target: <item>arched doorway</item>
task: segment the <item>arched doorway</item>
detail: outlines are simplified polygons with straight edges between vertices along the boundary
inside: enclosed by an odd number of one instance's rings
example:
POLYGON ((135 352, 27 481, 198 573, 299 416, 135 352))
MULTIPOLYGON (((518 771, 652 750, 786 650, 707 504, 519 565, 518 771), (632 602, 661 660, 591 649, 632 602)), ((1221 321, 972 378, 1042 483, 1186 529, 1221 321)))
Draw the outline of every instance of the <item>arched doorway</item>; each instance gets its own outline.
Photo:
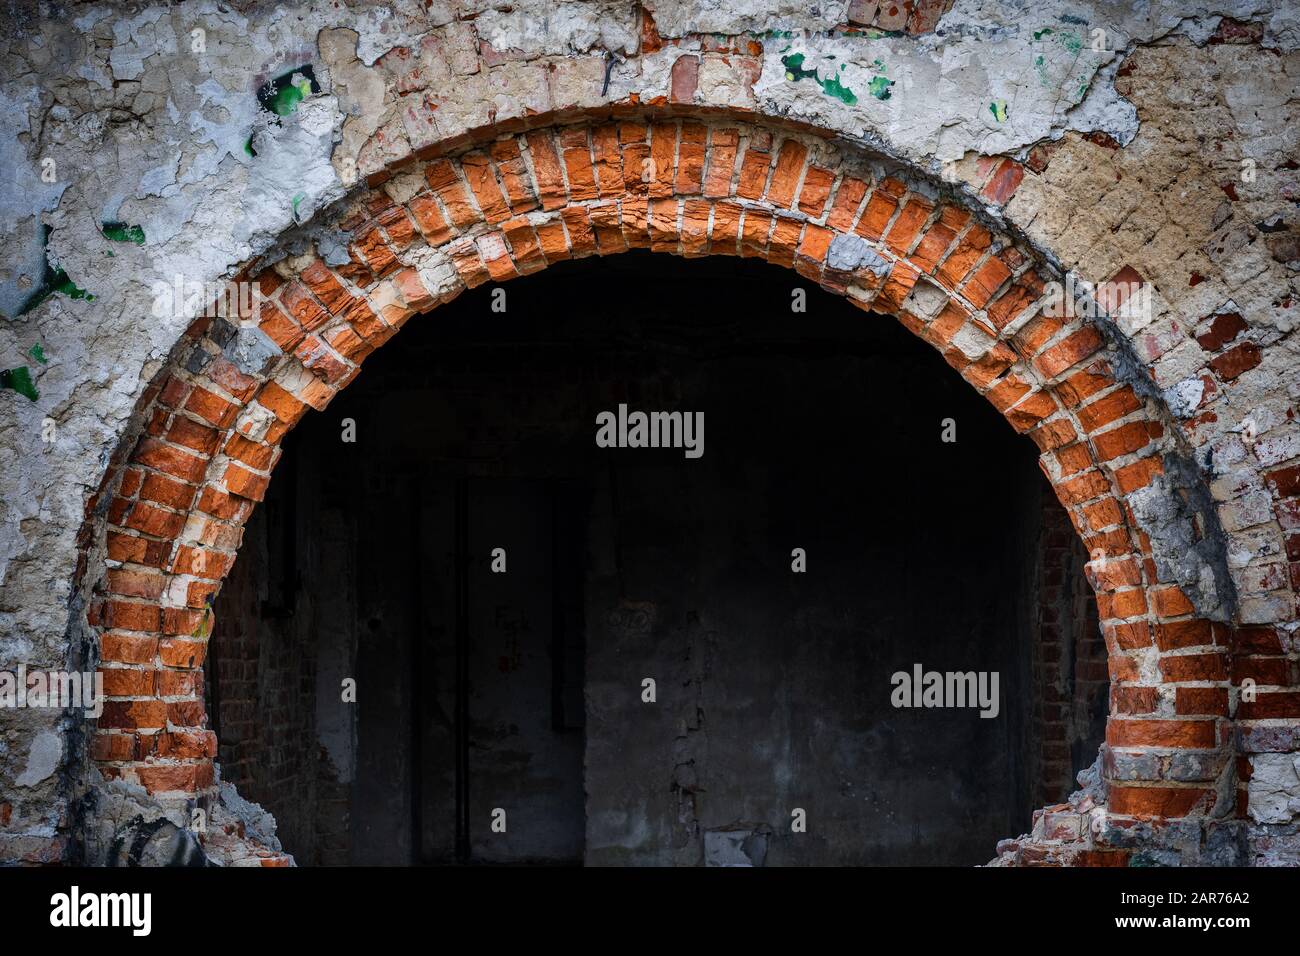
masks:
MULTIPOLYGON (((108 572, 90 614, 109 670, 155 673, 176 693, 149 691, 125 673, 100 723, 93 750, 104 774, 139 782, 165 800, 199 801, 212 794, 214 747, 195 674, 206 651, 212 597, 233 562, 242 526, 267 490, 281 440, 309 408, 322 408, 359 373, 359 363, 412 317, 475 286, 540 270, 554 261, 642 248, 678 253, 762 256, 872 311, 897 315, 1039 447, 1041 466, 1089 552, 1112 678, 1128 689, 1113 695, 1109 724, 1108 811, 1130 819, 1222 812, 1233 800, 1225 705, 1218 694, 1186 695, 1186 707, 1174 713, 1162 688, 1183 683, 1222 692, 1227 680, 1221 626, 1200 617, 1132 516, 1126 496, 1178 487, 1187 477, 1167 471, 1166 415, 1159 402, 1135 389, 1101 327, 1079 316, 1043 310, 1043 292, 1055 274, 1030 250, 905 169, 795 133, 722 121, 633 119, 487 137, 451 155, 380 172, 322 230, 285 238, 283 257, 270 268, 254 262, 242 276, 266 297, 256 318, 199 320, 144 399, 141 440, 123 446, 122 465, 106 483, 108 572), (1172 758, 1189 751, 1200 755, 1172 773, 1172 758)), ((1192 492, 1181 498, 1194 511, 1203 500, 1192 492)))
POLYGON ((562 265, 514 286, 486 286, 407 326, 401 346, 374 357, 358 384, 286 439, 284 456, 217 603, 205 674, 223 778, 274 813, 282 846, 300 863, 498 863, 690 865, 978 864, 1044 800, 1060 801, 1095 757, 1107 713, 1104 650, 1081 565, 1087 558, 1036 464, 1033 449, 907 331, 764 263, 715 257, 686 261, 644 252, 562 265), (619 407, 703 418, 690 448, 601 448, 596 418, 619 407), (894 676, 920 671, 973 677, 969 699, 898 700, 894 676), (664 297, 628 297, 629 288, 668 289, 664 297), (817 824, 792 831, 796 812, 817 824))

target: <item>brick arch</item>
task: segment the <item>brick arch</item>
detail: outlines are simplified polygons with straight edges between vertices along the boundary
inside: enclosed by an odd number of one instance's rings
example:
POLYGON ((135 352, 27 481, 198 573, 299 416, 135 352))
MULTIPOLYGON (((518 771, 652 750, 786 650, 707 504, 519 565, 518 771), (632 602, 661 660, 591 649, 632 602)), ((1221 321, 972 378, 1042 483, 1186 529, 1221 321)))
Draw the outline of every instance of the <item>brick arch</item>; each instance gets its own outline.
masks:
MULTIPOLYGON (((108 699, 93 738, 92 757, 104 776, 138 782, 164 802, 207 798, 212 790, 216 738, 206 725, 201 676, 213 599, 236 556, 244 523, 265 493, 285 435, 311 408, 319 410, 356 377, 365 358, 411 320, 477 285, 526 275, 566 259, 644 249, 684 255, 753 255, 791 269, 865 310, 894 316, 925 341, 1041 450, 1040 464, 1094 560, 1089 566, 1106 638, 1112 687, 1108 740, 1109 813, 1122 820, 1219 814, 1231 758, 1225 626, 1200 617, 1177 584, 1163 580, 1126 498, 1156 480, 1173 439, 1163 404, 1116 375, 1123 359, 1097 324, 1043 313, 1044 284, 1058 278, 1042 257, 913 172, 804 132, 716 117, 660 117, 500 131, 379 173, 280 252, 249 264, 235 279, 255 283, 263 298, 255 315, 196 319, 142 398, 135 431, 121 446, 82 532, 88 554, 102 540, 107 565, 89 601, 88 622, 97 634, 108 699)), ((1079 829, 1079 809, 1056 808, 1038 823, 1079 829)), ((1087 863, 1098 853, 1083 839, 1062 861, 1087 863)))

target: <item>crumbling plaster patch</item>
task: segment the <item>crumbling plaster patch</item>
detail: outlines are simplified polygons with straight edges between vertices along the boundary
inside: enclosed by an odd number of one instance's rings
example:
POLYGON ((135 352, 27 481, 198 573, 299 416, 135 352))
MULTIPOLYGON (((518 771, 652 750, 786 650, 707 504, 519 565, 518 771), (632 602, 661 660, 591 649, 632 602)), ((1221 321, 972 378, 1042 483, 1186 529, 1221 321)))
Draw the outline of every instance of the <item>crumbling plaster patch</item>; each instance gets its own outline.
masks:
POLYGON ((1300 754, 1288 753, 1265 753, 1252 756, 1249 786, 1249 815, 1256 823, 1283 824, 1300 817, 1300 754))

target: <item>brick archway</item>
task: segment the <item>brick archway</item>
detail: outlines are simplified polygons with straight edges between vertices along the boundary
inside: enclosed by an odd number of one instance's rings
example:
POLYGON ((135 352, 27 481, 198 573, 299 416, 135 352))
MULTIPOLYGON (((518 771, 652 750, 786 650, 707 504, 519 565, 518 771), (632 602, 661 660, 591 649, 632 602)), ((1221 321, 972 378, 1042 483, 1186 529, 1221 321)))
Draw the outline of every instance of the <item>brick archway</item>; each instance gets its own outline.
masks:
MULTIPOLYGON (((255 316, 197 319, 142 398, 136 425, 90 505, 82 540, 89 551, 102 542, 107 566, 89 605, 88 622, 97 632, 108 699, 93 739, 92 755, 103 775, 139 783, 164 802, 203 799, 212 790, 216 736, 207 729, 201 677, 214 595, 236 557, 243 524, 264 495, 285 434, 311 409, 321 409, 358 374, 365 358, 413 318, 482 283, 530 274, 565 259, 643 248, 686 256, 757 255, 843 296, 861 309, 894 316, 942 353, 947 362, 1041 450, 1041 465, 1089 552, 1112 678, 1106 773, 1112 821, 1220 815, 1238 810, 1229 716, 1228 659, 1230 628, 1200 616, 1176 582, 1163 579, 1128 499, 1162 477, 1173 441, 1167 409, 1125 369, 1127 359, 1096 322, 1044 313, 1044 284, 1058 278, 1042 257, 916 174, 805 133, 721 118, 661 117, 487 132, 483 137, 370 176, 369 184, 300 235, 286 238, 282 258, 252 262, 239 276, 266 296, 255 316)), ((1096 852, 1081 845, 1065 862, 1093 862, 1096 852)))

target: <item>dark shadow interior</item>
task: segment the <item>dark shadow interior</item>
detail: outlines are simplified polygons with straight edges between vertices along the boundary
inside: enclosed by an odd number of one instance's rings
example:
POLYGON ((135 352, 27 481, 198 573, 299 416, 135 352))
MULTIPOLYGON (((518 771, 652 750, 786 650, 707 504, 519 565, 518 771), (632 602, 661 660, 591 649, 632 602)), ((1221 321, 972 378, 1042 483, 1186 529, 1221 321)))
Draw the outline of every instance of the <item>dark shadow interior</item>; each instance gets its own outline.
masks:
POLYGON ((267 499, 248 524, 240 556, 219 599, 206 679, 223 778, 274 813, 282 842, 301 864, 515 863, 617 865, 979 864, 993 857, 996 840, 1027 830, 1032 808, 1063 797, 1074 773, 1091 763, 1104 728, 1107 674, 1078 543, 1036 464, 1036 452, 931 349, 893 320, 862 312, 792 273, 749 260, 635 254, 566 264, 502 287, 483 287, 409 324, 324 413, 310 415, 288 438, 267 499), (597 447, 597 414, 628 409, 704 413, 703 450, 597 447), (998 673, 997 717, 982 718, 979 706, 897 707, 894 673, 998 673), (792 289, 804 289, 807 312, 792 312, 792 289), (792 570, 794 548, 806 554, 806 571, 792 570))

